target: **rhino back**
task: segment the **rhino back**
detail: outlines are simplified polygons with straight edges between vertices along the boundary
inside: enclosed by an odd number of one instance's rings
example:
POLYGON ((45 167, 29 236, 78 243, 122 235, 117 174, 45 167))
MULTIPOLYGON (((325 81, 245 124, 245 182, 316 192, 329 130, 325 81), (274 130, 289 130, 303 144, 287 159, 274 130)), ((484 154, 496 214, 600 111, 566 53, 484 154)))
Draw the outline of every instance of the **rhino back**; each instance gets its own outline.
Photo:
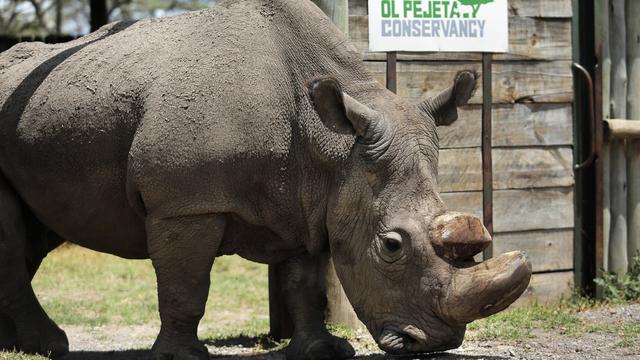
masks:
MULTIPOLYGON (((332 140, 313 113, 306 97, 305 82, 318 75, 332 75, 343 80, 347 91, 374 83, 362 68, 357 53, 311 2, 278 0, 226 1, 216 8, 169 18, 112 24, 71 43, 46 48, 19 62, 0 68, 2 112, 0 118, 0 167, 42 221, 68 239, 84 239, 83 245, 114 253, 139 251, 143 245, 144 232, 134 196, 142 196, 145 207, 172 213, 177 209, 197 212, 212 211, 236 213, 253 224, 272 226, 279 236, 290 238, 304 230, 291 225, 291 214, 302 214, 297 196, 301 163, 297 157, 308 137, 321 132, 328 143, 332 140), (110 245, 104 246, 104 234, 110 234, 110 245)), ((297 227, 305 227, 304 219, 299 219, 297 227)))

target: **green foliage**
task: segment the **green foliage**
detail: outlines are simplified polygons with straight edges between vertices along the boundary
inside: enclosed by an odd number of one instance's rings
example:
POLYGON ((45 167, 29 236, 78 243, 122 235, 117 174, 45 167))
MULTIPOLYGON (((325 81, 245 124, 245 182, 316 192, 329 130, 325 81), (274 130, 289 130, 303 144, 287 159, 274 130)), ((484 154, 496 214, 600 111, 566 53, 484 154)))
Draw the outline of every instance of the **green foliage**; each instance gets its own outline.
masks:
POLYGON ((480 5, 490 3, 494 1, 495 0, 457 0, 463 5, 480 5))
MULTIPOLYGON (((89 1, 81 0, 0 0, 0 35, 20 37, 45 36, 58 33, 64 34, 79 35, 89 32, 89 1)), ((127 20, 133 20, 179 14, 180 12, 202 9, 214 4, 218 0, 107 0, 107 8, 109 21, 127 20)))
POLYGON ((216 1, 208 0, 110 0, 108 3, 110 18, 112 20, 134 20, 144 18, 153 18, 170 15, 174 15, 186 11, 190 11, 202 9, 207 7, 216 1))
POLYGON ((595 283, 602 288, 604 298, 611 301, 617 302, 621 301, 640 300, 640 251, 633 258, 629 267, 629 271, 622 276, 620 276, 614 272, 606 272, 604 270, 600 278, 595 279, 595 283))
POLYGON ((490 3, 494 1, 495 0, 457 0, 459 1, 461 5, 467 5, 472 7, 473 11, 472 16, 474 16, 475 17, 479 10, 481 6, 481 5, 490 3))

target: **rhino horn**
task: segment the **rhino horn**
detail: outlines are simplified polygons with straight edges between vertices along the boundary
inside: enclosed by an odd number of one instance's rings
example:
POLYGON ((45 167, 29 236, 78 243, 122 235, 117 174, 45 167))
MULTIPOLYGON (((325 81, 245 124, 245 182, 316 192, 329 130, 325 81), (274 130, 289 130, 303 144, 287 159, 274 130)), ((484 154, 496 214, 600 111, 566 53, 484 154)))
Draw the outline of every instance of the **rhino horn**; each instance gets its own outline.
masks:
POLYGON ((467 214, 455 212, 447 212, 435 219, 431 225, 430 234, 430 238, 433 246, 436 252, 440 257, 450 261, 463 260, 470 258, 477 254, 489 246, 492 241, 491 236, 478 218, 467 214))
POLYGON ((482 251, 490 245, 492 240, 490 235, 477 217, 463 213, 447 212, 434 219, 429 232, 431 243, 437 255, 449 262, 452 273, 450 286, 442 298, 440 305, 443 318, 452 323, 462 324, 497 313, 507 307, 520 296, 529 284, 532 269, 526 253, 517 251, 509 253, 478 263, 473 262, 472 257, 482 251))
POLYGON ((440 305, 443 318, 452 323, 464 324, 480 318, 489 316, 505 309, 519 297, 526 289, 530 281, 532 269, 531 264, 526 254, 520 251, 513 251, 469 267, 454 268, 451 282, 448 292, 442 299, 440 305))

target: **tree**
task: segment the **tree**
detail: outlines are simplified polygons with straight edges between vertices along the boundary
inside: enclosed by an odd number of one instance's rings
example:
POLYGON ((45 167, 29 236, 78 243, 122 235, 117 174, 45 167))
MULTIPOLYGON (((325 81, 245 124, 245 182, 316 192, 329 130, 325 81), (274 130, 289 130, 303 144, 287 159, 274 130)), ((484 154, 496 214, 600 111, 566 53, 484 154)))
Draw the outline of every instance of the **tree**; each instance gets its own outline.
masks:
POLYGON ((90 0, 90 21, 91 31, 95 31, 102 26, 107 24, 109 21, 107 6, 107 0, 90 0))
POLYGON ((214 4, 217 0, 73 0, 0 0, 0 35, 15 37, 42 37, 53 34, 82 35, 111 21, 124 20, 135 20, 144 18, 174 15, 187 11, 202 9, 214 4))

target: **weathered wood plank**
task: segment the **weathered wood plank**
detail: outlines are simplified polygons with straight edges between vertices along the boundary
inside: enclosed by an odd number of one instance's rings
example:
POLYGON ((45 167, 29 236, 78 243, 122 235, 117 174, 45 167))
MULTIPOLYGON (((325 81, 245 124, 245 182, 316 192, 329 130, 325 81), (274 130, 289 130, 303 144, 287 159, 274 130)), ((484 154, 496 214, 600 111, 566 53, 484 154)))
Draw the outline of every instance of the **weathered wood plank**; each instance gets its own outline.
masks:
POLYGON ((567 146, 557 148, 537 148, 493 149, 493 185, 495 189, 513 189, 553 187, 565 187, 574 185, 573 158, 573 150, 567 146))
MULTIPOLYGON (((494 54, 494 60, 568 60, 572 59, 571 48, 571 20, 549 20, 538 18, 533 18, 513 16, 509 18, 509 52, 504 54, 494 54)), ((362 54, 365 60, 385 61, 386 57, 385 53, 369 51, 368 26, 368 16, 349 16, 349 36, 351 41, 362 54)), ((398 60, 479 60, 481 55, 477 53, 428 53, 402 52, 398 54, 398 60)))
MULTIPOLYGON (((493 149, 493 189, 519 189, 561 187, 573 186, 574 182, 572 149, 568 147, 560 147, 556 148, 513 148, 493 149)), ((481 152, 479 148, 464 148, 462 149, 444 149, 440 151, 438 179, 441 192, 470 191, 482 190, 482 179, 481 152)))
MULTIPOLYGON (((571 104, 550 104, 514 104, 494 105, 493 112, 492 146, 497 147, 522 146, 544 146, 573 145, 573 124, 571 104)), ((477 147, 481 146, 481 106, 471 105, 459 110, 459 119, 451 125, 438 127, 439 144, 441 149, 454 148, 477 147)))
POLYGON ((511 233, 496 233, 494 237, 493 246, 493 250, 494 256, 512 251, 519 250, 526 251, 530 258, 534 272, 545 271, 551 271, 570 270, 574 268, 573 263, 573 231, 569 229, 564 230, 557 230, 535 231, 511 233))
POLYGON ((349 17, 348 0, 310 0, 315 4, 323 11, 342 32, 348 33, 349 17))
POLYGON ((542 1, 522 0, 509 0, 508 3, 509 9, 509 13, 513 15, 529 17, 554 18, 572 18, 572 2, 569 0, 546 0, 542 1))
POLYGON ((573 188, 561 188, 557 189, 531 190, 504 190, 495 192, 494 224, 494 232, 501 232, 536 229, 572 228, 574 224, 574 201, 573 188))
POLYGON ((462 149, 448 149, 440 150, 439 154, 438 171, 438 180, 439 190, 442 192, 473 191, 482 189, 482 165, 481 152, 480 148, 464 148, 462 149))
POLYGON ((573 271, 564 271, 562 272, 556 272, 536 274, 533 275, 529 286, 518 300, 511 306, 516 307, 525 306, 534 302, 543 303, 548 303, 557 301, 563 298, 568 298, 572 293, 574 285, 574 275, 573 271))
POLYGON ((368 13, 368 0, 349 0, 349 14, 352 15, 367 15, 368 13))
MULTIPOLYGON (((494 232, 512 232, 530 230, 573 228, 574 224, 573 189, 569 188, 521 190, 500 190, 494 191, 494 232)), ((446 205, 452 210, 468 212, 482 218, 482 191, 467 192, 442 193, 441 196, 446 205)))
MULTIPOLYGON (((509 0, 509 13, 513 15, 532 17, 565 18, 570 18, 572 15, 571 1, 567 0, 547 0, 543 1, 521 0, 509 0)), ((349 11, 350 15, 368 15, 368 0, 349 0, 349 11)))
MULTIPOLYGON (((627 211, 627 165, 624 140, 616 139, 610 142, 610 172, 611 227, 609 259, 610 269, 620 275, 626 273, 628 265, 628 251, 627 244, 628 240, 627 211)), ((625 0, 610 0, 610 24, 611 28, 610 37, 612 63, 611 96, 611 117, 616 118, 626 118, 628 78, 626 64, 626 38, 625 15, 625 0)))
MULTIPOLYGON (((635 121, 626 121, 626 123, 634 123, 636 129, 640 129, 640 21, 637 20, 640 15, 640 1, 629 1, 626 3, 627 35, 627 56, 628 78, 627 118, 635 121)), ((627 141, 627 165, 628 187, 628 202, 627 206, 628 214, 627 218, 628 220, 628 262, 631 264, 636 253, 640 252, 640 138, 637 137, 627 141)), ((639 130, 636 134, 640 134, 639 130)))
MULTIPOLYGON (((557 103, 573 102, 573 80, 569 61, 553 61, 551 62, 496 62, 493 67, 493 93, 494 103, 542 103, 546 102, 557 103)), ((465 69, 475 70, 481 73, 480 65, 476 63, 442 62, 398 62, 398 91, 399 95, 417 103, 426 97, 434 96, 451 84, 452 80, 459 71, 465 69)), ((385 83, 386 69, 385 62, 369 62, 364 63, 376 80, 385 83)), ((480 104, 482 100, 482 89, 478 88, 475 94, 470 100, 470 104, 480 104)))

